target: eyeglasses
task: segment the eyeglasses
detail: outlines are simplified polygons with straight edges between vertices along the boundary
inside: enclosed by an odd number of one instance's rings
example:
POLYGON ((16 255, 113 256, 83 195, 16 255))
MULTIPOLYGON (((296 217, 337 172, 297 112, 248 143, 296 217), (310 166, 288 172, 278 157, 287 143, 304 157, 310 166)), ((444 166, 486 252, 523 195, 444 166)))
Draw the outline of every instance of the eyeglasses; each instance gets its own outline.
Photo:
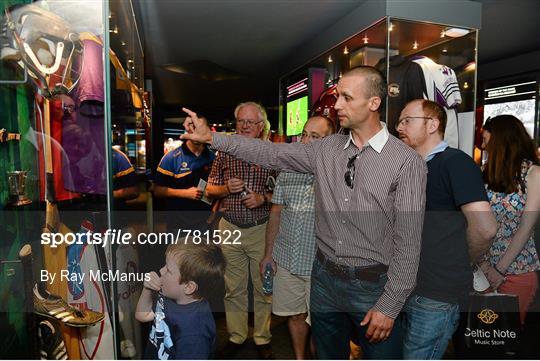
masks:
POLYGON ((407 126, 412 121, 410 120, 419 119, 423 119, 427 120, 428 119, 432 119, 432 117, 411 116, 406 116, 398 120, 397 124, 395 126, 396 130, 400 125, 407 126))
POLYGON ((355 162, 358 157, 358 155, 353 155, 355 156, 350 157, 347 164, 347 171, 344 176, 345 180, 345 184, 350 188, 353 189, 354 185, 355 171, 355 162))
POLYGON ((258 120, 244 119, 237 119, 236 121, 238 124, 247 125, 251 127, 262 122, 262 120, 258 120))

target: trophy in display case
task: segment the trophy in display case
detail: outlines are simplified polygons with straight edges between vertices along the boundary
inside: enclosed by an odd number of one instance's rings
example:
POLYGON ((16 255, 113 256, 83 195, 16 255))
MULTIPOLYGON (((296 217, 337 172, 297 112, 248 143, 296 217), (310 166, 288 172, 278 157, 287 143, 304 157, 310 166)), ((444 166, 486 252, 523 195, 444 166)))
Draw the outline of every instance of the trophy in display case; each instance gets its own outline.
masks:
POLYGON ((7 172, 9 188, 9 196, 8 203, 9 205, 17 207, 29 204, 32 202, 26 195, 25 192, 26 181, 27 175, 27 171, 10 171, 7 172))

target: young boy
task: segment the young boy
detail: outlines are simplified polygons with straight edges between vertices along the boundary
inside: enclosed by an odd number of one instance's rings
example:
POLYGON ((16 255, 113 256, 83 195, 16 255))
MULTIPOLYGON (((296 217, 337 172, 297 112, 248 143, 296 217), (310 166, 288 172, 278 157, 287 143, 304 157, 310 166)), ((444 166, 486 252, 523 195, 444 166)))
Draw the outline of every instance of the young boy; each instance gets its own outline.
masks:
POLYGON ((214 245, 197 245, 185 239, 176 244, 167 247, 165 264, 160 270, 161 277, 154 272, 150 273, 149 279, 144 281, 144 287, 137 305, 136 319, 141 322, 154 322, 149 336, 149 341, 145 354, 145 359, 209 359, 213 353, 216 333, 216 328, 209 304, 205 297, 216 281, 224 276, 225 262, 221 249, 214 245))

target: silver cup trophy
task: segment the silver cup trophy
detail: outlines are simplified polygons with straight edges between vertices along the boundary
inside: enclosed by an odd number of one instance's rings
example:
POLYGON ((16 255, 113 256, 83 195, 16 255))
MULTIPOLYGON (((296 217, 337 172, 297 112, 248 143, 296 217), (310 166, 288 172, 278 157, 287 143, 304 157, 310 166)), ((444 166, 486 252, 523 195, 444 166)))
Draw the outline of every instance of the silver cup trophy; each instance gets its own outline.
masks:
POLYGON ((21 206, 29 204, 32 202, 25 194, 25 186, 27 175, 27 171, 7 171, 8 178, 9 190, 9 198, 8 203, 12 206, 21 206))

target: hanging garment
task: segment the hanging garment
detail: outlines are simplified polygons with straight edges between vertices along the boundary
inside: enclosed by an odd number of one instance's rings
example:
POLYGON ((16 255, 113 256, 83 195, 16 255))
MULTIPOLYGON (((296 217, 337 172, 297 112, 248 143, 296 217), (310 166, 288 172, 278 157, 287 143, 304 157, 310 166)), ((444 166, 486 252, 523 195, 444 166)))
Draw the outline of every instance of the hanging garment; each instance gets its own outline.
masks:
MULTIPOLYGON (((387 105, 388 109, 387 127, 392 134, 397 135, 395 128, 401 112, 407 103, 415 99, 423 99, 426 92, 426 84, 423 72, 420 65, 400 55, 396 55, 389 58, 388 95, 388 101, 387 105)), ((375 66, 384 74, 386 71, 386 62, 382 61, 375 66)))
POLYGON ((458 127, 457 106, 463 101, 460 93, 459 86, 455 72, 447 66, 436 63, 428 57, 421 56, 412 58, 413 61, 421 66, 425 79, 426 91, 425 98, 436 102, 445 108, 447 115, 447 122, 444 139, 452 148, 459 148, 459 138, 458 127))

